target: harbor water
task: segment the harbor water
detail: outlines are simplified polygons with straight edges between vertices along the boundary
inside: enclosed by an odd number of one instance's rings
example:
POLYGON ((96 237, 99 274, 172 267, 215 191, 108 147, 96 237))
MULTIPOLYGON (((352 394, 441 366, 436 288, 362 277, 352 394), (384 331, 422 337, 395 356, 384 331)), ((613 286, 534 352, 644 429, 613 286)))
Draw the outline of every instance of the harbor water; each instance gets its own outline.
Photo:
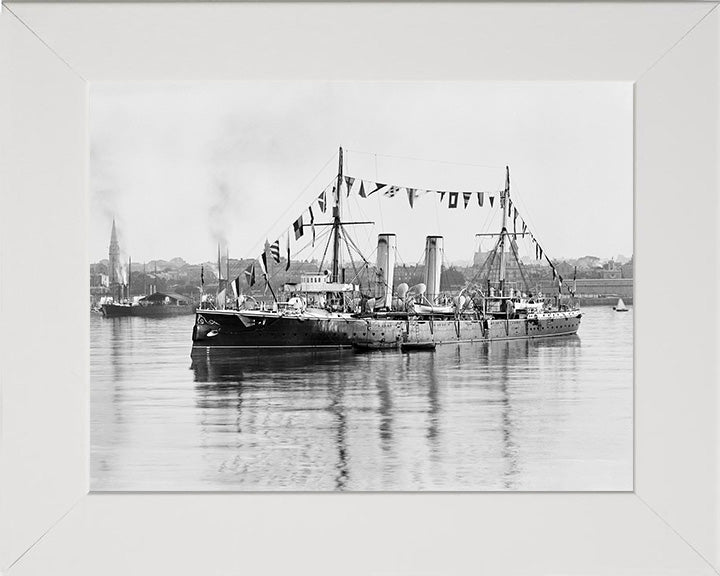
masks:
POLYGON ((628 491, 633 489, 633 310, 620 314, 605 306, 584 308, 579 335, 542 340, 444 345, 432 351, 358 353, 352 350, 280 353, 252 353, 190 357, 193 316, 158 319, 133 317, 109 319, 91 315, 91 489, 95 491, 525 491, 628 491))

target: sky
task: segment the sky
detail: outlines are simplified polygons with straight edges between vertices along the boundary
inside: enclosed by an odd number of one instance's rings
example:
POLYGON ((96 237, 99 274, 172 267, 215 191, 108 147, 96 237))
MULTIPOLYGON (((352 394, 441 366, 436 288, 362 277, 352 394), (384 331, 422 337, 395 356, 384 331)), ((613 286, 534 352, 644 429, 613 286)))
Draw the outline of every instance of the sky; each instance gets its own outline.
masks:
MULTIPOLYGON (((338 172, 338 146, 345 148, 344 173, 358 178, 420 188, 464 191, 502 189, 506 165, 510 166, 512 200, 547 254, 554 259, 633 254, 633 134, 632 87, 630 83, 568 82, 485 83, 471 82, 235 82, 186 84, 94 83, 90 92, 90 261, 107 258, 112 218, 116 219, 122 253, 136 262, 182 257, 189 262, 214 261, 220 241, 234 258, 258 256, 265 241, 285 240, 293 221, 313 203, 317 221, 328 221, 313 202, 338 172)), ((343 213, 350 219, 375 222, 375 226, 353 226, 351 233, 364 252, 371 253, 379 232, 396 233, 399 261, 411 264, 421 260, 426 235, 444 235, 445 261, 469 261, 477 249, 489 250, 488 239, 479 240, 474 234, 497 230, 500 215, 486 206, 451 210, 434 195, 422 196, 411 209, 406 196, 358 198, 343 198, 343 213)), ((312 252, 309 233, 291 249, 304 257, 321 256, 324 245, 320 239, 312 252)))

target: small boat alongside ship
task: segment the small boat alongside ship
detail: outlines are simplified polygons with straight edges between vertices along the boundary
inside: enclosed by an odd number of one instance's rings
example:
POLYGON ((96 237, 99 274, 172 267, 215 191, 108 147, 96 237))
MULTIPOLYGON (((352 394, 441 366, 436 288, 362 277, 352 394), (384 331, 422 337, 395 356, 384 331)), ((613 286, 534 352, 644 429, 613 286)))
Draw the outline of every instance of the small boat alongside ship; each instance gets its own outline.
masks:
MULTIPOLYGON (((324 270, 325 258, 321 261, 317 273, 301 275, 299 282, 284 284, 277 297, 268 280, 266 252, 262 257, 262 269, 274 302, 263 302, 239 296, 235 303, 218 308, 206 306, 197 309, 192 335, 193 353, 210 353, 217 350, 278 350, 313 348, 331 348, 433 350, 438 344, 546 338, 577 334, 582 314, 574 299, 573 291, 562 292, 563 282, 549 258, 544 255, 558 283, 558 294, 552 297, 544 295, 525 282, 524 287, 506 278, 508 260, 514 258, 521 270, 516 240, 525 236, 537 242, 523 220, 521 232, 517 230, 518 210, 512 206, 509 169, 506 169, 505 187, 489 198, 503 214, 499 231, 480 235, 494 238, 494 246, 479 274, 454 294, 440 289, 444 240, 442 236, 426 236, 423 282, 411 286, 394 282, 396 235, 387 233, 378 234, 375 265, 370 276, 364 277, 353 263, 343 266, 340 246, 345 246, 348 254, 357 247, 347 232, 349 226, 368 222, 343 221, 341 215, 343 188, 349 193, 357 187, 356 179, 343 175, 343 152, 340 148, 337 179, 332 189, 332 220, 326 224, 315 223, 311 208, 309 225, 300 218, 294 224, 296 241, 307 226, 330 226, 326 251, 330 251, 329 268, 324 270)), ((483 205, 483 192, 436 192, 450 195, 450 202, 467 201, 476 195, 479 205, 483 205)), ((390 196, 405 189, 412 205, 417 189, 377 184, 377 189, 390 186, 390 196)), ((360 253, 364 265, 359 268, 367 271, 370 262, 360 253)), ((534 244, 540 260, 544 254, 539 244, 534 244)), ((360 198, 369 195, 360 183, 360 198)), ((324 213, 324 191, 320 197, 324 213)), ((288 236, 288 268, 290 248, 288 236)))

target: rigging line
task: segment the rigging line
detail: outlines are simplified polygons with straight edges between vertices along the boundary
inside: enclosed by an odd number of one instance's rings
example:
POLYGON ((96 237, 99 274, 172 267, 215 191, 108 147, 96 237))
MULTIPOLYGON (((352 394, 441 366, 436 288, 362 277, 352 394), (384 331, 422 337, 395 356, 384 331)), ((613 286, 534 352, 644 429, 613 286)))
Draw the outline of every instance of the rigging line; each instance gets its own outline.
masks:
MULTIPOLYGON (((354 259, 352 258, 352 254, 348 240, 346 236, 346 234, 341 234, 341 238, 344 240, 348 251, 348 256, 349 254, 351 264, 353 269, 354 275, 353 281, 358 278, 358 274, 354 259)), ((341 226, 341 230, 342 232, 342 228, 341 226)), ((362 257, 361 253, 360 256, 362 257)))
MULTIPOLYGON (((542 246, 537 239, 536 235, 533 232, 532 237, 533 238, 534 238, 538 245, 540 245, 542 250, 543 254, 550 265, 554 267, 554 264, 547 254, 545 249, 542 246)), ((520 216, 526 223, 527 225, 527 220, 521 215, 519 211, 518 212, 518 216, 520 216)), ((534 225, 532 228, 534 229, 534 225)))
POLYGON ((415 277, 417 273, 421 261, 424 262, 426 255, 427 251, 425 247, 421 256, 421 259, 417 261, 414 268, 412 272, 411 278, 415 277))
POLYGON ((534 223, 527 206, 522 195, 523 194, 518 193, 516 183, 513 186, 513 205, 518 199, 524 212, 523 220, 527 225, 533 229, 535 229, 534 223))
MULTIPOLYGON (((366 211, 362 208, 361 204, 358 199, 358 196, 354 195, 353 198, 354 204, 357 208, 360 216, 359 220, 369 221, 372 219, 367 215, 366 211)), ((371 227, 368 227, 363 230, 365 230, 366 240, 368 245, 372 245, 371 236, 371 227)))
MULTIPOLYGON (((513 186, 513 197, 517 197, 520 201, 523 211, 522 215, 518 211, 518 215, 522 217, 523 221, 527 224, 529 229, 536 230, 535 225, 531 217, 528 217, 529 211, 526 211, 527 206, 524 201, 522 195, 517 193, 517 186, 515 183, 513 186)), ((537 235, 533 232, 532 236, 537 242, 537 235)), ((545 253, 544 247, 542 252, 545 253)))
POLYGON ((484 271, 487 265, 488 280, 490 276, 492 271, 492 266, 498 250, 500 244, 500 240, 498 239, 495 244, 492 250, 476 274, 472 278, 469 283, 475 283, 484 271))
MULTIPOLYGON (((380 220, 381 224, 381 229, 385 229, 383 216, 382 209, 381 194, 377 194, 377 202, 379 213, 380 220)), ((374 155, 375 175, 375 179, 376 183, 379 180, 377 154, 374 155)))
POLYGON ((347 150, 355 153, 379 156, 387 158, 391 158, 409 160, 432 163, 462 166, 476 167, 483 168, 504 170, 506 166, 494 165, 488 165, 441 160, 437 160, 415 157, 387 154, 380 154, 373 152, 354 150, 347 150))
MULTIPOLYGON (((274 280, 280 272, 285 272, 284 268, 280 267, 275 269, 272 273, 268 274, 268 280, 274 280)), ((297 258, 310 248, 311 248, 311 244, 307 244, 300 249, 293 255, 297 258)), ((329 234, 329 231, 325 231, 318 236, 317 240, 321 240, 325 234, 329 234)))
MULTIPOLYGON (((358 254, 362 260, 363 260, 366 265, 370 266, 370 264, 366 258, 364 257, 362 253, 353 240, 350 236, 349 233, 345 232, 344 236, 346 236, 349 241, 355 249, 358 254)), ((373 253, 375 252, 374 250, 373 253)))
POLYGON ((487 212, 486 216, 485 214, 485 219, 480 229, 482 233, 483 232, 489 228, 490 221, 493 220, 497 212, 494 208, 491 207, 487 212))
MULTIPOLYGON (((263 236, 266 237, 283 218, 285 218, 290 211, 295 208, 296 205, 330 163, 337 158, 338 153, 334 153, 326 162, 323 166, 308 183, 287 208, 278 217, 272 225, 268 228, 263 236)), ((252 247, 254 252, 262 241, 260 241, 252 247)), ((327 186, 322 189, 327 190, 327 186)))
POLYGON ((318 269, 321 272, 326 258, 332 236, 333 235, 329 234, 327 243, 318 269))
MULTIPOLYGON (((362 207, 362 203, 358 194, 352 195, 352 199, 354 203, 353 206, 357 208, 360 216, 360 220, 370 221, 371 220, 375 221, 369 217, 366 212, 362 207)), ((372 244, 371 236, 372 232, 370 227, 364 229, 368 246, 372 244)))
POLYGON ((521 262, 517 251, 514 245, 512 240, 510 246, 517 263, 518 267, 523 283, 527 292, 530 287, 524 272, 523 266, 521 262))

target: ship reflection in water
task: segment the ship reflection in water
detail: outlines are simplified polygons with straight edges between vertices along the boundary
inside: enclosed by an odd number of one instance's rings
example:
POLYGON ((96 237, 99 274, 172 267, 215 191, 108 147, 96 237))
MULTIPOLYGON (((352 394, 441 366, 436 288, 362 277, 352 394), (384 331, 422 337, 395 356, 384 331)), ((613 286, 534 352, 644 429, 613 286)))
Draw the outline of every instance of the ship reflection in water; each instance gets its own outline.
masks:
POLYGON ((351 350, 312 352, 196 355, 190 360, 188 336, 193 318, 92 320, 92 490, 632 490, 632 313, 619 315, 608 308, 585 308, 581 335, 542 340, 440 346, 434 351, 356 353, 351 350))

